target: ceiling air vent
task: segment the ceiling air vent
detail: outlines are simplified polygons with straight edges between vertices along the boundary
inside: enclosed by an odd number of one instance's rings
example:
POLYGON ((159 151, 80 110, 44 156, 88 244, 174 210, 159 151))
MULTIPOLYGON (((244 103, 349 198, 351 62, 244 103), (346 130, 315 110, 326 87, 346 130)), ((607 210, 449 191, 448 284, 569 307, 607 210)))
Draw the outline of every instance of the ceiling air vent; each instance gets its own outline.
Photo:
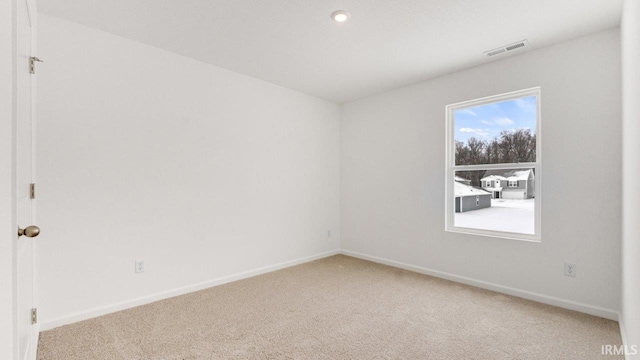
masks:
POLYGON ((488 57, 494 56, 500 54, 516 50, 524 47, 528 45, 528 41, 527 39, 514 43, 498 48, 487 51, 484 54, 488 57))

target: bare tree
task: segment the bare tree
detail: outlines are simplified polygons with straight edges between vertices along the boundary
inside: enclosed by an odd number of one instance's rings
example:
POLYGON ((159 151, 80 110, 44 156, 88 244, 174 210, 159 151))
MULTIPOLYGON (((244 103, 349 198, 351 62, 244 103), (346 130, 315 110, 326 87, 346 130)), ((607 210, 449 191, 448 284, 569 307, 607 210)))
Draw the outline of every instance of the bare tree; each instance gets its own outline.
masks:
POLYGON ((487 163, 499 163, 503 161, 501 159, 500 144, 497 138, 495 138, 489 142, 487 146, 487 163))
POLYGON ((455 159, 456 165, 464 165, 469 164, 470 159, 469 158, 469 153, 470 153, 469 149, 466 144, 460 141, 455 141, 455 159))
MULTIPOLYGON (((498 137, 488 141, 478 139, 474 137, 469 138, 466 143, 459 141, 455 141, 455 161, 456 165, 467 165, 505 163, 536 162, 536 135, 531 133, 530 129, 518 129, 510 131, 502 131, 498 137)), ((457 173, 457 175, 470 180, 473 186, 480 186, 480 180, 486 171, 466 171, 457 173)))
POLYGON ((510 133, 510 137, 512 138, 513 153, 518 162, 535 162, 535 136, 532 135, 529 129, 519 129, 510 133))
POLYGON ((479 164, 486 163, 486 159, 485 150, 487 148, 487 144, 484 141, 476 139, 475 137, 471 137, 467 142, 467 147, 469 151, 469 164, 479 164))

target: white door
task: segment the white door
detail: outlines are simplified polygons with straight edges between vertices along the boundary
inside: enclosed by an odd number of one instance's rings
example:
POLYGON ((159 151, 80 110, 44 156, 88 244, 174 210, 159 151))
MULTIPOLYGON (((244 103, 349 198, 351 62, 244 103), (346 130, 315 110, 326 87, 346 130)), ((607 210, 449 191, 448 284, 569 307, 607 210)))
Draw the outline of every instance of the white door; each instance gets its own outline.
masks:
POLYGON ((517 199, 521 200, 525 198, 525 194, 524 191, 503 191, 502 194, 504 199, 517 199))
MULTIPOLYGON (((17 5, 16 21, 17 31, 17 89, 16 180, 16 202, 18 227, 24 229, 32 225, 34 212, 30 189, 30 185, 33 181, 33 163, 32 159, 33 147, 32 135, 33 127, 33 77, 30 71, 30 59, 33 53, 33 43, 32 38, 35 19, 30 18, 30 10, 26 0, 18 0, 17 5)), ((31 310, 34 306, 33 270, 34 242, 35 228, 29 228, 26 234, 18 237, 17 244, 17 263, 16 273, 17 290, 16 294, 18 355, 20 360, 31 358, 36 353, 34 327, 31 320, 31 310)))

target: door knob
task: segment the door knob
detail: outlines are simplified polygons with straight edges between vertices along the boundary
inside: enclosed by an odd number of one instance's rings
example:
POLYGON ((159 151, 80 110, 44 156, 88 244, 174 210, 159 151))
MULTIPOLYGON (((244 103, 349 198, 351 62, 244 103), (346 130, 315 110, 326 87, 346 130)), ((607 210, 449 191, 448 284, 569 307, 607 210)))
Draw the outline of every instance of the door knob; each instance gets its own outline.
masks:
POLYGON ((27 227, 23 229, 19 228, 18 231, 18 235, 19 237, 23 235, 30 238, 38 236, 40 232, 40 228, 32 225, 27 227))

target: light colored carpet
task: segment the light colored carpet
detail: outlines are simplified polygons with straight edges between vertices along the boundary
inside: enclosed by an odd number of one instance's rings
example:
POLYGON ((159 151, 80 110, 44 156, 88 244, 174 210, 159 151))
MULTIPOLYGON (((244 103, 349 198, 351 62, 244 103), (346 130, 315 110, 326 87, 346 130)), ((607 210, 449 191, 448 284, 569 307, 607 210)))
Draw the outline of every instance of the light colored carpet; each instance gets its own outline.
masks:
POLYGON ((248 279, 161 301, 40 333, 38 360, 143 359, 456 359, 585 359, 601 358, 601 344, 621 345, 620 333, 616 322, 492 292, 345 256, 339 255, 248 279))

